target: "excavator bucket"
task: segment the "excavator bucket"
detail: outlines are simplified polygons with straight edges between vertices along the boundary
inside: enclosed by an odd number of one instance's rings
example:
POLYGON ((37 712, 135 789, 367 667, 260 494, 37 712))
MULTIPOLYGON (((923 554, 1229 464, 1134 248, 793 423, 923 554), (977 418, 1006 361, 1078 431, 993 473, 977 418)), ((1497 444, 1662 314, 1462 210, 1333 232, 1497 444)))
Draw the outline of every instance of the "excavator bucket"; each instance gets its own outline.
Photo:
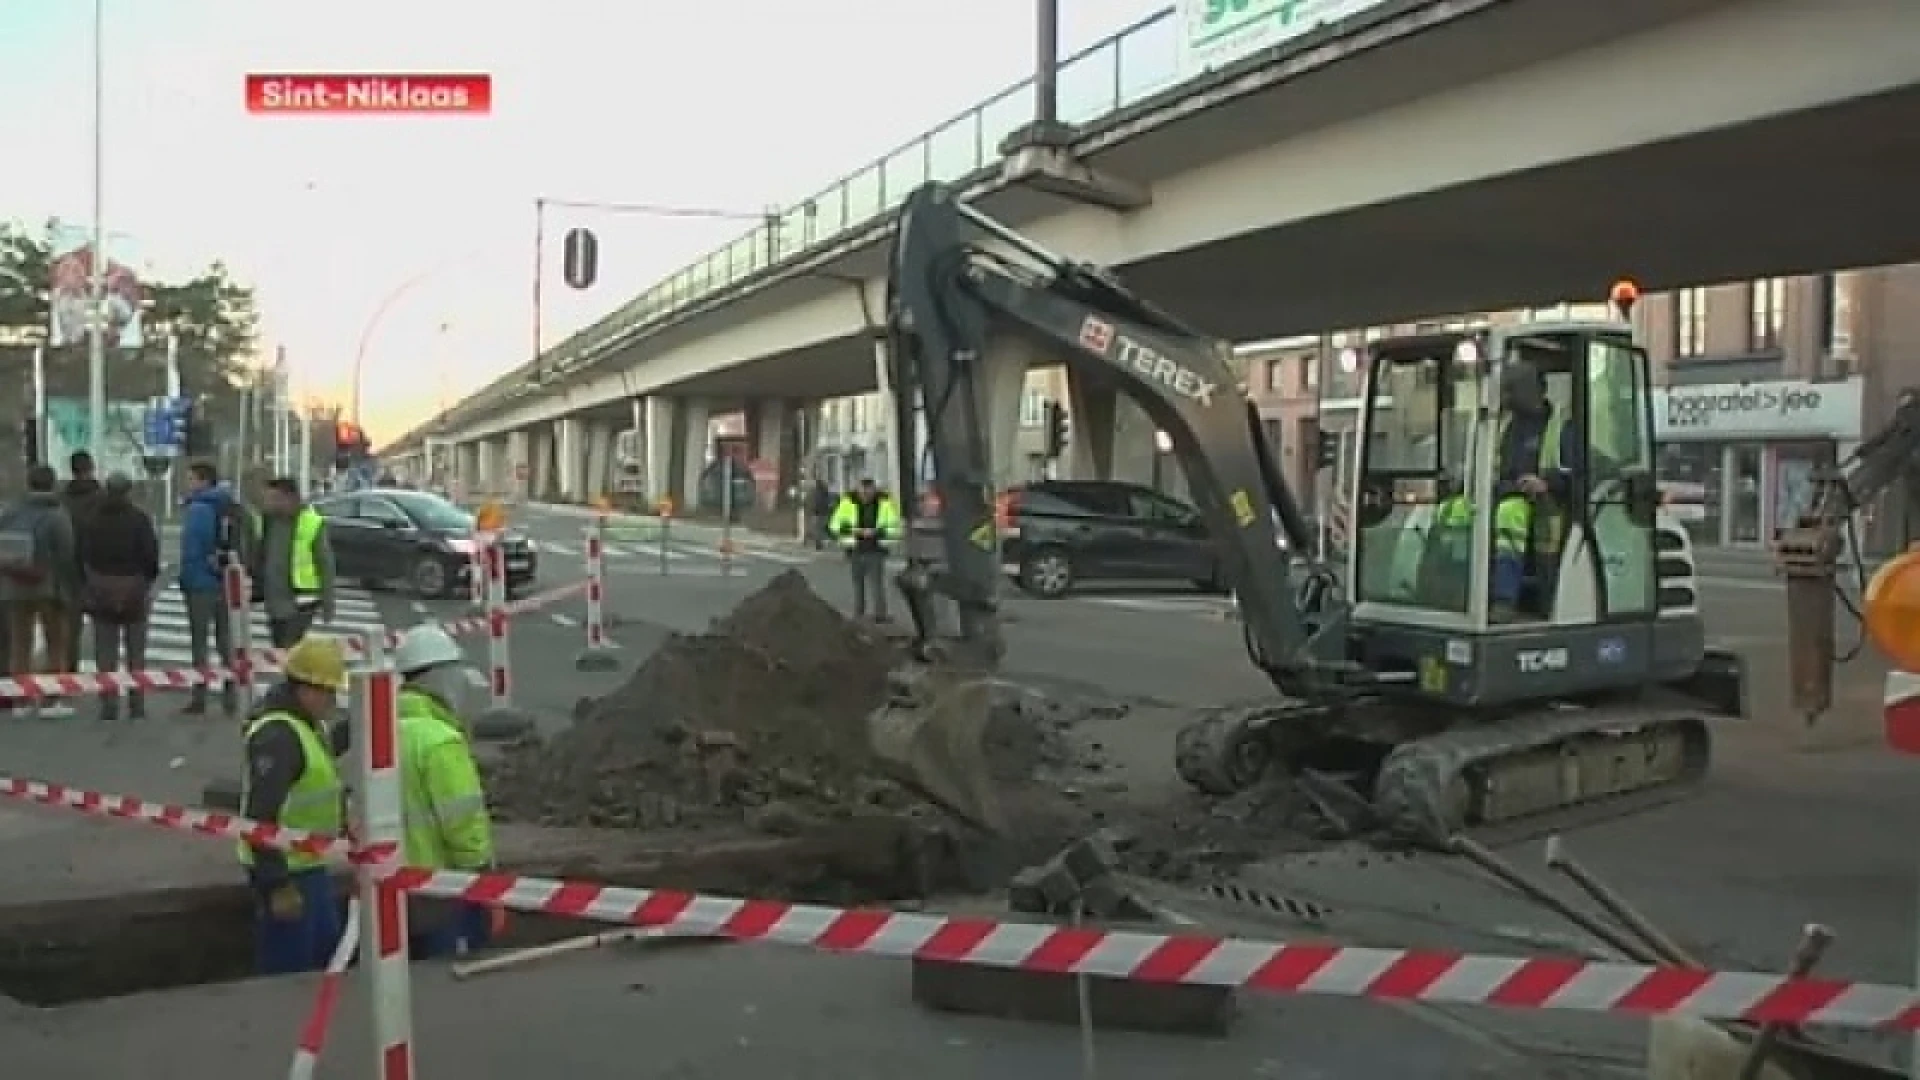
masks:
POLYGON ((986 752, 995 680, 976 673, 952 673, 919 670, 894 673, 891 701, 868 717, 869 744, 889 777, 978 829, 993 835, 1003 835, 1007 827, 986 752))

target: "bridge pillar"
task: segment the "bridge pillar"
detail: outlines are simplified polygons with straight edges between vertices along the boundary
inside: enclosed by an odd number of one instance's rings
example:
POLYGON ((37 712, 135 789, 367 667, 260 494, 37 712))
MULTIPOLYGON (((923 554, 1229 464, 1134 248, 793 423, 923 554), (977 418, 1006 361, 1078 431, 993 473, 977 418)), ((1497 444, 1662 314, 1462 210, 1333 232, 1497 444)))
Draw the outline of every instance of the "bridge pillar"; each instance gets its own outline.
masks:
POLYGON ((773 464, 776 474, 774 500, 776 504, 784 500, 797 481, 800 455, 796 437, 797 427, 794 421, 801 408, 795 403, 784 399, 770 398, 749 399, 746 405, 747 432, 752 457, 773 464))
POLYGON ((612 471, 613 429, 605 422, 586 423, 585 471, 584 496, 589 500, 597 499, 608 494, 612 471))
POLYGON ((649 505, 657 505, 661 500, 673 497, 676 486, 673 482, 673 407, 670 399, 656 395, 642 399, 640 419, 645 491, 649 505))
POLYGON ((553 437, 556 466, 556 488, 559 501, 584 501, 586 497, 583 462, 585 443, 582 419, 570 416, 557 419, 553 425, 553 437))
POLYGON ((532 469, 531 438, 527 429, 517 429, 507 434, 506 466, 501 477, 500 490, 516 498, 525 499, 530 497, 532 469))
POLYGON ((674 428, 679 460, 678 475, 680 486, 675 502, 690 511, 703 509, 700 480, 706 468, 711 447, 710 433, 712 413, 711 402, 702 398, 678 397, 673 399, 675 418, 674 428))
POLYGON ((1019 451, 1021 408, 1028 370, 1049 363, 1049 357, 1023 338, 1008 335, 992 338, 986 350, 976 386, 977 405, 986 430, 992 488, 1001 490, 1023 483, 1026 478, 1025 464, 1019 451))
MULTIPOLYGON (((1069 370, 1068 377, 1068 405, 1070 437, 1066 455, 1068 474, 1071 479, 1127 481, 1147 485, 1155 483, 1156 428, 1139 406, 1119 395, 1113 387, 1069 370)), ((1160 480, 1178 479, 1161 476, 1160 480)))

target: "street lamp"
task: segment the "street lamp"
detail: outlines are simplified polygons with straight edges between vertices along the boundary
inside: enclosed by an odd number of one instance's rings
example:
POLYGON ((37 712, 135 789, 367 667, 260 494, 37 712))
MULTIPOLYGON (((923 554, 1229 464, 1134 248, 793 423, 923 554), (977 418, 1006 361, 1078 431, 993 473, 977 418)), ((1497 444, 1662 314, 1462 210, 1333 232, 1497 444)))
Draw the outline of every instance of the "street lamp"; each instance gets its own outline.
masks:
POLYGON ((93 133, 92 164, 92 213, 93 249, 90 261, 89 304, 89 440, 96 451, 102 448, 106 426, 106 297, 105 293, 106 237, 104 218, 104 0, 93 0, 93 38, 92 115, 93 133))
POLYGON ((479 254, 480 250, 474 250, 438 264, 402 281, 381 300, 365 326, 359 340, 351 370, 350 416, 355 424, 361 423, 362 385, 366 355, 375 333, 386 316, 398 302, 418 286, 452 266, 459 264, 479 254))

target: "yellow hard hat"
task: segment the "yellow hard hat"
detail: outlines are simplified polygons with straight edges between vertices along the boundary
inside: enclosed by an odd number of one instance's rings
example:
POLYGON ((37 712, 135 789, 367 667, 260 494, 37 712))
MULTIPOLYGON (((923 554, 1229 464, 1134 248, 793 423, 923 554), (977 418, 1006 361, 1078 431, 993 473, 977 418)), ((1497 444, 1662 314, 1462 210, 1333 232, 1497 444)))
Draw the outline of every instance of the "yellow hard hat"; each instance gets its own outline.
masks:
POLYGON ((285 674, 289 679, 312 686, 342 692, 349 690, 349 681, 345 651, 340 641, 332 636, 309 634, 298 641, 287 652, 283 668, 285 674))

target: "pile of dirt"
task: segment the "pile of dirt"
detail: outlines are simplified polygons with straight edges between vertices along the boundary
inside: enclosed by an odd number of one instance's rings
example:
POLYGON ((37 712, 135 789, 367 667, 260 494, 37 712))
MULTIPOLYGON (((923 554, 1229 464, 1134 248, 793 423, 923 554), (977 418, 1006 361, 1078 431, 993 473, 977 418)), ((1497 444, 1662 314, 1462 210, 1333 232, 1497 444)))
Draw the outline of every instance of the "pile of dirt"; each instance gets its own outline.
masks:
POLYGON ((842 812, 851 807, 897 803, 902 797, 880 777, 866 738, 866 716, 884 702, 896 651, 887 639, 853 623, 814 593, 800 574, 791 570, 776 578, 701 635, 672 635, 622 687, 591 704, 573 727, 547 743, 511 751, 491 771, 489 792, 504 817, 552 825, 652 828, 755 816, 750 812, 842 812))

